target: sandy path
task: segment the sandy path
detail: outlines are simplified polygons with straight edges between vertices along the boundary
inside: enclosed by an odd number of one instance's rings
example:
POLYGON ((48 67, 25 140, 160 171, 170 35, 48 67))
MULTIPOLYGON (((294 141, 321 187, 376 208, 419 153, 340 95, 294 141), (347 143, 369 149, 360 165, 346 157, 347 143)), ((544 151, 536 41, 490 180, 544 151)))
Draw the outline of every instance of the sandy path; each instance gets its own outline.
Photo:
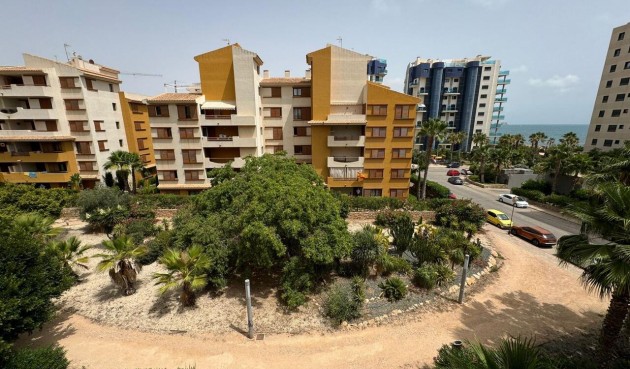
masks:
POLYGON ((578 281, 579 270, 572 268, 559 268, 555 258, 520 240, 516 240, 501 231, 490 227, 487 233, 497 251, 505 257, 505 264, 498 273, 496 280, 466 301, 464 306, 449 303, 450 311, 437 311, 405 315, 404 320, 384 326, 326 334, 317 334, 293 336, 281 335, 267 336, 263 341, 249 341, 237 332, 223 335, 161 335, 122 330, 117 328, 99 326, 79 316, 63 316, 54 324, 50 324, 40 333, 24 338, 21 344, 34 343, 38 345, 57 342, 66 348, 74 366, 91 368, 174 368, 188 364, 196 364, 196 369, 215 368, 379 368, 415 367, 430 362, 440 346, 456 339, 477 338, 483 340, 494 339, 505 334, 516 335, 521 334, 538 336, 540 341, 559 333, 575 332, 600 323, 607 304, 586 293, 578 281))

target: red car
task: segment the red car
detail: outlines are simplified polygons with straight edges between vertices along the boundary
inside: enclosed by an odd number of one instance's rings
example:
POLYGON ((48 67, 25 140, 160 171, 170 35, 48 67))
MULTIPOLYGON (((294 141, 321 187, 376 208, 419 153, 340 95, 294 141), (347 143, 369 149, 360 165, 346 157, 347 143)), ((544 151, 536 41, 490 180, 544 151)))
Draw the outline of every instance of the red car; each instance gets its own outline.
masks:
POLYGON ((543 228, 535 226, 513 226, 510 232, 514 235, 522 237, 531 242, 536 246, 547 246, 551 247, 557 243, 556 237, 549 231, 543 228))
POLYGON ((457 199, 456 195, 453 193, 449 193, 448 198, 451 199, 457 199))
POLYGON ((458 170, 452 169, 448 171, 447 172, 447 176, 459 176, 460 174, 460 172, 458 170))

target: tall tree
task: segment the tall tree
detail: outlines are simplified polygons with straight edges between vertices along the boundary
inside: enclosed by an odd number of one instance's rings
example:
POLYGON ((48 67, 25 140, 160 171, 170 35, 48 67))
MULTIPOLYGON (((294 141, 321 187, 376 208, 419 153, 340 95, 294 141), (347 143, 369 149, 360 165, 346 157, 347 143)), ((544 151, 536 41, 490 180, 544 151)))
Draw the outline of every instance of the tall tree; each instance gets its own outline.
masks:
POLYGON ((446 132, 448 127, 447 123, 436 118, 432 118, 422 123, 418 135, 420 137, 426 137, 427 141, 426 154, 426 160, 427 166, 424 172, 422 187, 418 186, 418 192, 421 188, 422 193, 418 193, 418 198, 425 199, 426 197, 426 185, 430 161, 435 139, 440 140, 446 132))
POLYGON ((489 144, 488 136, 480 132, 473 135, 473 142, 475 146, 472 152, 472 158, 479 163, 479 178, 482 183, 485 181, 485 166, 490 152, 488 144, 489 144))
POLYGON ((144 170, 145 166, 140 156, 136 153, 128 153, 127 158, 126 156, 128 166, 131 170, 132 184, 132 192, 136 194, 137 188, 136 173, 140 173, 144 170))
POLYGON ((462 143, 465 137, 465 133, 461 131, 457 131, 459 132, 449 132, 447 136, 447 142, 452 145, 451 146, 451 150, 450 154, 451 158, 451 162, 453 159, 453 151, 455 150, 455 146, 459 145, 458 148, 458 160, 461 160, 461 146, 460 144, 462 143))
POLYGON ((105 170, 116 169, 117 174, 124 183, 124 190, 129 190, 128 182, 129 170, 130 170, 128 162, 129 154, 128 152, 121 150, 116 150, 110 154, 108 160, 104 163, 103 167, 105 170))

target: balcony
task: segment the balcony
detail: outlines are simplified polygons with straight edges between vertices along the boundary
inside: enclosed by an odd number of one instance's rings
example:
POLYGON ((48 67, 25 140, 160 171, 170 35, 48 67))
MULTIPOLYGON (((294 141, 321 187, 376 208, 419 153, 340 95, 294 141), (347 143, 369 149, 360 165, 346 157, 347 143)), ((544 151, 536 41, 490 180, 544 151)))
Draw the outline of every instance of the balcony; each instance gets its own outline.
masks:
POLYGON ((2 130, 0 135, 4 138, 27 137, 33 137, 34 141, 38 138, 46 138, 46 141, 51 141, 51 137, 57 137, 61 140, 70 140, 74 141, 73 137, 66 135, 57 131, 31 130, 2 130))
POLYGON ((317 121, 313 120, 309 121, 309 124, 330 125, 348 125, 367 124, 366 114, 328 114, 326 121, 317 121))
POLYGON ((504 108, 502 107, 493 107, 493 112, 500 112, 504 110, 504 108))
POLYGON ((455 112, 459 111, 457 110, 455 105, 450 105, 452 106, 447 106, 443 107, 442 111, 445 112, 455 112))
POLYGON ((9 151, 0 153, 0 163, 13 163, 19 161, 25 163, 59 162, 67 162, 75 160, 73 153, 70 151, 53 152, 31 151, 9 151))
POLYGON ((14 84, 8 85, 0 86, 0 92, 3 97, 40 97, 51 96, 50 87, 51 86, 30 85, 14 84))
POLYGON ((499 76, 506 76, 510 74, 510 71, 508 70, 504 70, 499 72, 499 76))
POLYGON ((459 93, 457 88, 452 88, 454 89, 444 89, 443 91, 443 95, 457 95, 461 94, 459 93))
POLYGON ((328 147, 365 147, 365 135, 359 136, 328 136, 328 147))
POLYGON ((222 137, 208 137, 206 136, 203 142, 203 147, 216 148, 221 148, 248 147, 256 147, 256 138, 242 138, 238 136, 222 137))
POLYGON ((255 116, 239 116, 234 114, 232 115, 205 115, 205 122, 203 122, 203 125, 208 126, 256 126, 255 116))
POLYGON ((414 80, 410 82, 409 85, 412 86, 417 86, 419 84, 418 80, 414 80))
POLYGON ((501 120, 505 119, 505 116, 503 115, 492 115, 491 119, 494 120, 501 120))
POLYGON ((0 173, 0 182, 23 183, 65 183, 69 182, 72 174, 67 172, 61 173, 37 172, 16 172, 12 173, 0 173))
POLYGON ((329 168, 345 168, 343 167, 352 168, 363 168, 364 164, 364 157, 355 157, 337 156, 332 157, 328 157, 327 163, 329 168))
POLYGON ((232 161, 231 168, 242 168, 245 164, 245 159, 238 157, 234 158, 205 158, 204 165, 205 163, 205 168, 209 169, 220 168, 225 166, 228 162, 232 161))
POLYGON ((0 119, 30 120, 53 120, 57 119, 56 117, 55 110, 51 109, 26 109, 19 107, 17 108, 3 108, 0 112, 0 119))
POLYGON ((499 103, 507 102, 508 100, 508 98, 506 97, 499 97, 501 98, 497 98, 496 97, 495 102, 501 102, 499 103))
POLYGON ((503 94, 507 93, 507 90, 505 89, 497 89, 495 93, 498 94, 503 94))
POLYGON ((498 80, 497 84, 500 85, 506 85, 511 83, 511 79, 501 79, 499 80, 498 80))

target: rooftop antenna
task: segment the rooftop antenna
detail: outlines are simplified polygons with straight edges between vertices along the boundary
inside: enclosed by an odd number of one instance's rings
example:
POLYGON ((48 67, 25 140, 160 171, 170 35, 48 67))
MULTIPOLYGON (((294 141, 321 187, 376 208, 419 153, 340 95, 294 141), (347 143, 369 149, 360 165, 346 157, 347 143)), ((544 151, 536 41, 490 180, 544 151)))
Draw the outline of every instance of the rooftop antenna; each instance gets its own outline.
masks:
POLYGON ((186 85, 178 84, 177 80, 174 80, 173 84, 168 83, 164 83, 165 91, 166 92, 168 92, 168 87, 173 87, 175 93, 178 93, 178 88, 187 87, 191 87, 194 85, 186 85))
POLYGON ((223 39, 221 40, 227 42, 227 45, 230 45, 230 40, 226 38, 227 39, 223 39))
POLYGON ((68 63, 70 60, 70 58, 69 57, 67 48, 71 46, 72 45, 70 45, 66 43, 64 43, 64 48, 68 63))
POLYGON ((339 41, 340 47, 344 48, 343 47, 343 40, 341 36, 340 36, 335 40, 339 41))

